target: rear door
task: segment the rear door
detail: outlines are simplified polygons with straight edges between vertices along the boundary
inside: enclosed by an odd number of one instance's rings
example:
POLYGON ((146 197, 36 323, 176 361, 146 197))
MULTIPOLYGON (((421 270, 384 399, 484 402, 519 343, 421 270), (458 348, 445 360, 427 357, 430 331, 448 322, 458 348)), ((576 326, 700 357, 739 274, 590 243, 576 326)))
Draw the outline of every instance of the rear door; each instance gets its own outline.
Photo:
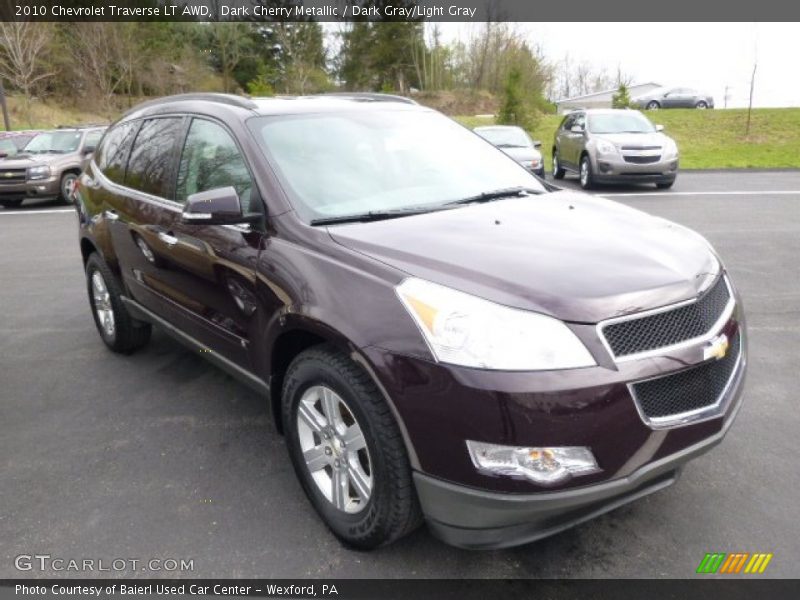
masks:
MULTIPOLYGON (((190 331, 197 340, 241 367, 250 369, 249 352, 251 333, 257 307, 255 269, 263 236, 261 229, 247 225, 212 225, 182 222, 180 215, 175 214, 168 231, 170 242, 165 256, 169 268, 162 273, 166 288, 173 291, 173 299, 180 308, 177 326, 186 331, 190 331)), ((178 162, 174 200, 182 207, 189 196, 199 192, 231 186, 238 192, 244 213, 265 213, 264 206, 249 166, 234 136, 222 123, 208 118, 194 117, 189 124, 178 162)))
POLYGON ((146 119, 138 126, 133 144, 128 154, 122 185, 110 185, 105 214, 111 222, 112 241, 123 279, 134 300, 163 318, 174 322, 176 310, 172 299, 177 293, 168 286, 169 230, 176 216, 180 214, 180 207, 172 201, 178 142, 181 138, 185 125, 184 117, 171 116, 146 119))

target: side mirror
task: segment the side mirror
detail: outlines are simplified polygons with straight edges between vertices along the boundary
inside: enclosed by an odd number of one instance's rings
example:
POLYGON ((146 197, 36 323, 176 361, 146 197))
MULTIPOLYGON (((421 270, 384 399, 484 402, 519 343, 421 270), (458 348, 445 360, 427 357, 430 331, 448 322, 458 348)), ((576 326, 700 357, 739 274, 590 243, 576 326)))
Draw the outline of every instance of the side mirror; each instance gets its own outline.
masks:
POLYGON ((242 213, 241 205, 238 193, 232 186, 218 188, 189 195, 181 217, 184 223, 203 225, 213 224, 218 225, 251 223, 258 222, 263 216, 258 213, 246 215, 242 213))
POLYGON ((573 126, 572 127, 570 132, 583 134, 584 130, 583 128, 577 125, 573 126))
POLYGON ((542 144, 542 142, 538 140, 534 140, 533 143, 533 147, 539 149, 537 148, 541 148, 542 144))
POLYGON ((661 132, 664 130, 664 126, 659 124, 655 125, 656 132, 661 132))

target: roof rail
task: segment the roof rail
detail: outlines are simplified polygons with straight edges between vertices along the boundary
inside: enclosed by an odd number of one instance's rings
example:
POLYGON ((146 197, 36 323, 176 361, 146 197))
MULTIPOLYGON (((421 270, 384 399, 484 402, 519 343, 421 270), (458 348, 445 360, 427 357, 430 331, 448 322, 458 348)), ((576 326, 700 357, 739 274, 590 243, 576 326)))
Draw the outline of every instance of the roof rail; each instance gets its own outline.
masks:
POLYGON ((233 94, 213 93, 198 92, 200 93, 189 93, 166 96, 143 102, 133 107, 124 114, 126 115, 138 110, 171 102, 190 101, 200 101, 215 102, 248 109, 256 108, 257 106, 251 99, 233 94))
POLYGON ((380 93, 362 92, 334 92, 330 93, 320 94, 320 96, 331 97, 339 97, 345 99, 350 99, 355 101, 372 102, 395 102, 415 105, 419 104, 414 100, 404 96, 380 93))
POLYGON ((88 124, 68 125, 60 125, 56 126, 56 129, 80 129, 95 128, 108 127, 108 123, 86 123, 88 124))

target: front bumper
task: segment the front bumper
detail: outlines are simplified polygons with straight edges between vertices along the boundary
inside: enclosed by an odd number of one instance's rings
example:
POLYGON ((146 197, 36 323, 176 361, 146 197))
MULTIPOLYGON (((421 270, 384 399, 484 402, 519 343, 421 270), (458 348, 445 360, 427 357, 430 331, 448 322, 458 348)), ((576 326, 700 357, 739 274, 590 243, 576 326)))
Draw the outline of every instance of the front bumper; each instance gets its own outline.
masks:
POLYGON ((644 164, 628 162, 620 155, 604 156, 595 157, 593 167, 593 176, 598 182, 617 183, 629 183, 633 182, 652 183, 668 183, 674 181, 677 177, 679 162, 678 157, 667 159, 661 159, 656 162, 644 164))
POLYGON ((713 413, 673 426, 650 426, 641 414, 628 384, 665 376, 706 364, 702 345, 691 344, 666 350, 661 354, 614 362, 592 324, 574 324, 570 326, 597 360, 597 367, 549 372, 498 372, 455 367, 391 353, 371 346, 363 350, 398 417, 406 440, 421 506, 432 531, 448 543, 466 547, 502 547, 528 542, 553 534, 674 483, 682 464, 721 442, 740 406, 747 361, 746 335, 740 299, 736 297, 734 309, 719 332, 741 341, 738 361, 713 413), (549 488, 528 481, 478 472, 468 455, 465 440, 515 446, 588 446, 602 471, 575 477, 549 488))
POLYGON ((732 411, 724 426, 718 433, 695 444, 644 466, 625 477, 598 484, 562 491, 528 494, 508 494, 488 492, 454 484, 416 472, 414 479, 421 506, 428 525, 434 535, 450 545, 466 548, 480 549, 501 548, 532 542, 555 534, 674 484, 684 464, 719 444, 731 425, 740 406, 741 385, 737 385, 737 393, 732 411))
POLYGON ((6 199, 11 200, 33 198, 51 198, 60 196, 60 180, 54 176, 47 179, 13 182, 5 183, 0 180, 0 200, 6 199))

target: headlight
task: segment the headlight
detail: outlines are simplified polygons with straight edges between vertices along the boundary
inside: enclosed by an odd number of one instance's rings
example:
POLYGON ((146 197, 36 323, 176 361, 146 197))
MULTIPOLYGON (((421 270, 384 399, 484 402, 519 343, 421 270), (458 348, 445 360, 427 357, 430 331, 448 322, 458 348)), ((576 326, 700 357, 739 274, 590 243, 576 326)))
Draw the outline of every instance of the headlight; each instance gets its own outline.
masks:
POLYGON ((612 143, 608 141, 604 140, 598 140, 596 143, 596 148, 600 154, 613 154, 617 152, 616 146, 612 143))
POLYGON ((549 370, 588 367, 596 364, 588 350, 564 323, 546 315, 510 308, 452 289, 415 278, 408 278, 397 287, 398 296, 419 327, 437 361, 463 366, 497 370, 549 370))
POLYGON ((668 158, 677 156, 678 150, 676 143, 671 138, 667 138, 667 139, 664 145, 664 155, 668 158))
POLYGON ((27 179, 32 180, 36 180, 49 178, 51 175, 51 167, 46 165, 37 166, 31 167, 27 170, 27 179))

